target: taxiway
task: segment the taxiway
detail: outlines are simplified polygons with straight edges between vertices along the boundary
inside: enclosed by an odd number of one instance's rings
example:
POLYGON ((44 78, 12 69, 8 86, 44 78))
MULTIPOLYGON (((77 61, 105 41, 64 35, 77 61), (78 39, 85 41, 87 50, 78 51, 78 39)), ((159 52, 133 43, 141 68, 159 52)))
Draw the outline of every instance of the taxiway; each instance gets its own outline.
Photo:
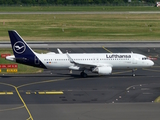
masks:
MULTIPOLYGON (((26 119, 50 120, 57 119, 64 120, 62 119, 69 120, 73 119, 76 120, 90 120, 105 119, 120 120, 118 119, 126 120, 131 119, 129 120, 139 119, 144 120, 149 119, 156 120, 160 118, 159 112, 160 110, 160 105, 153 102, 160 94, 160 80, 159 82, 160 74, 160 64, 159 58, 160 48, 149 47, 147 48, 106 48, 60 48, 64 53, 67 51, 72 53, 76 53, 80 52, 85 53, 95 52, 93 53, 102 52, 102 53, 109 52, 135 52, 143 54, 147 56, 156 57, 155 64, 153 67, 149 68, 136 69, 136 76, 134 77, 131 76, 131 70, 114 70, 112 75, 108 76, 99 76, 95 74, 89 73, 89 78, 81 78, 78 71, 74 72, 71 74, 66 70, 51 70, 46 70, 42 73, 34 74, 1 74, 0 79, 0 113, 1 119, 10 120, 15 119, 19 120, 26 119), (60 94, 54 94, 54 92, 60 92, 60 94)), ((56 48, 49 48, 48 50, 53 52, 57 52, 56 48)))

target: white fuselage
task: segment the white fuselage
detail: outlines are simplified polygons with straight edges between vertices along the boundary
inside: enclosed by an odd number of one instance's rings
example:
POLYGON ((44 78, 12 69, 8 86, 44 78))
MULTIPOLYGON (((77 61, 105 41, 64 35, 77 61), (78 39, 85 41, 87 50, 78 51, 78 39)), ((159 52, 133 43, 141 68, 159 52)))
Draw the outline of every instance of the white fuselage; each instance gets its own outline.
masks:
MULTIPOLYGON (((113 68, 114 70, 114 68, 118 69, 122 68, 133 68, 148 67, 153 65, 154 63, 145 56, 140 54, 130 53, 99 53, 85 54, 87 53, 81 54, 73 54, 69 53, 70 56, 75 62, 80 63, 86 64, 89 65, 91 64, 97 66, 103 66, 107 65, 113 68)), ((75 64, 71 63, 66 54, 36 54, 39 59, 47 68, 48 69, 67 69, 80 70, 80 69, 76 67, 74 69, 74 65, 75 64)))
POLYGON ((90 53, 85 54, 81 53, 73 53, 75 54, 70 53, 66 53, 64 54, 58 49, 59 54, 54 53, 40 54, 34 52, 23 39, 15 30, 10 30, 12 31, 8 31, 11 42, 14 55, 12 56, 7 56, 6 59, 12 61, 23 64, 41 68, 48 69, 61 69, 78 70, 82 71, 80 75, 85 78, 87 75, 84 70, 88 70, 94 73, 98 73, 100 75, 109 75, 112 73, 112 69, 122 69, 126 68, 131 69, 138 68, 149 67, 154 65, 153 61, 152 61, 145 56, 140 54, 130 53, 96 53, 88 54, 90 53))

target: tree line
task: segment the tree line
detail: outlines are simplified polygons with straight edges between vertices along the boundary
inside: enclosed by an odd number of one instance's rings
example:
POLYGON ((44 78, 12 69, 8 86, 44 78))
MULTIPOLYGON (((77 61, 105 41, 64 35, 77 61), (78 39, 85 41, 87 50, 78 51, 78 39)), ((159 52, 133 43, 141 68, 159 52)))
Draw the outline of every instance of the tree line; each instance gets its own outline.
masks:
MULTIPOLYGON (((84 5, 95 4, 117 4, 128 3, 128 0, 0 0, 0 5, 6 5, 21 4, 32 4, 32 5, 36 4, 43 5, 47 4, 56 5, 69 5, 67 4, 74 5, 79 4, 80 6, 80 4, 84 5)), ((131 0, 132 3, 156 3, 157 0, 131 0)))

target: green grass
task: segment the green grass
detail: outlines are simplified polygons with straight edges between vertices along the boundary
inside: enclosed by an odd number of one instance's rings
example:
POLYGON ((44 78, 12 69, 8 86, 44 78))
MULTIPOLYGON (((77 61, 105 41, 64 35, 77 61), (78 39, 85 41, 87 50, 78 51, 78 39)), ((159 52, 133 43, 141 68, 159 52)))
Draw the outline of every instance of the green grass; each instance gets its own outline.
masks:
MULTIPOLYGON (((20 64, 18 64, 18 73, 36 73, 44 71, 42 69, 33 67, 20 64)), ((6 58, 0 58, 0 64, 17 64, 17 63, 6 60, 4 59, 6 58)), ((9 54, 13 54, 12 50, 10 49, 2 49, 1 47, 0 52, 0 54, 4 54, 8 53, 9 54)), ((1 74, 4 73, 8 73, 6 71, 8 70, 6 69, 1 69, 1 74)), ((38 51, 40 50, 35 50, 38 51)))
POLYGON ((70 15, 72 14, 66 15, 45 15, 41 14, 37 15, 17 15, 11 14, 13 15, 0 15, 0 40, 2 41, 6 40, 5 41, 9 40, 8 34, 7 31, 10 30, 17 30, 22 37, 26 40, 52 40, 50 41, 59 40, 68 40, 72 41, 72 40, 76 41, 83 40, 96 40, 94 41, 101 40, 107 40, 111 41, 118 40, 129 40, 134 41, 145 40, 160 40, 160 15, 158 14, 111 14, 95 15, 97 14, 89 15, 70 15))
MULTIPOLYGON (((8 15, 6 14, 4 15, 0 15, 0 41, 8 41, 9 39, 7 31, 10 30, 17 30, 22 37, 26 40, 48 40, 52 41, 67 40, 73 41, 86 40, 91 41, 106 40, 110 41, 119 40, 128 40, 132 41, 151 40, 160 40, 160 14, 106 14, 100 15, 96 14, 90 15, 70 15, 72 14, 64 15, 52 14, 48 15, 43 14, 35 15, 36 14, 30 15, 18 15, 12 14, 8 15)), ((83 6, 79 7, 67 6, 54 6, 42 7, 38 6, 32 7, 34 6, 28 7, 6 7, 0 6, 0 12, 38 12, 42 11, 43 12, 47 11, 51 12, 62 11, 159 11, 160 9, 155 7, 141 7, 143 6, 135 7, 126 7, 122 6, 118 7, 100 6, 83 6)), ((41 71, 42 69, 27 66, 19 64, 18 73, 33 73, 41 71)), ((12 49, 0 49, 0 53, 12 53, 12 49)), ((7 64, 13 63, 3 59, 5 58, 0 58, 0 64, 7 64)), ((5 69, 1 71, 3 74, 6 70, 5 69)))
POLYGON ((0 12, 49 12, 66 11, 89 11, 87 12, 92 11, 159 11, 160 9, 160 8, 159 8, 152 6, 26 6, 28 7, 22 6, 15 6, 11 7, 7 6, 8 7, 4 6, 1 6, 0 8, 0 12))

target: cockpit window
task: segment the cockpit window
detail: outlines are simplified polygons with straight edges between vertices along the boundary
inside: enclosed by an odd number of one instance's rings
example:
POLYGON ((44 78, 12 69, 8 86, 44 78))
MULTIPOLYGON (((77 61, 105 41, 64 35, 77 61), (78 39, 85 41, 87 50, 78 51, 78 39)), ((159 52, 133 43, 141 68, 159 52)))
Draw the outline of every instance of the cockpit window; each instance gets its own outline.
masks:
POLYGON ((142 58, 142 60, 149 60, 147 59, 149 58, 146 57, 142 58))

